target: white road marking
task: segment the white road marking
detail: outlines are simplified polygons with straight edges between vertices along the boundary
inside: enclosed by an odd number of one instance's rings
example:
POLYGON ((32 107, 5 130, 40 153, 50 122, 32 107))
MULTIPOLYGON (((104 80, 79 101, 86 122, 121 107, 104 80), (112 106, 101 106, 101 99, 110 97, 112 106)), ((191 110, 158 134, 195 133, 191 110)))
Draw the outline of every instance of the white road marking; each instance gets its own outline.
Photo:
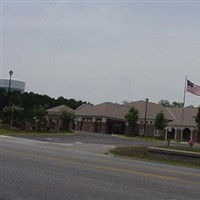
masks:
POLYGON ((9 138, 11 137, 4 135, 0 135, 0 137, 9 138))
POLYGON ((61 139, 57 138, 44 138, 47 140, 52 141, 57 141, 61 139))
POLYGON ((115 148, 115 146, 113 145, 104 145, 104 148, 115 148))
POLYGON ((61 145, 66 146, 67 146, 71 147, 75 145, 73 144, 69 144, 65 143, 61 145))

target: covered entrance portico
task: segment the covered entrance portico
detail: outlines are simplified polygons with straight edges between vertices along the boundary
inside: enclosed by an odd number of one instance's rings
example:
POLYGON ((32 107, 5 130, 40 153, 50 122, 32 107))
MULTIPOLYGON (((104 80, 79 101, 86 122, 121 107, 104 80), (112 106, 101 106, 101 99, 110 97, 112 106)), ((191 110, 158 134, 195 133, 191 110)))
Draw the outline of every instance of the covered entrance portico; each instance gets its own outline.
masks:
POLYGON ((173 139, 179 141, 188 141, 192 139, 195 141, 197 141, 197 134, 198 136, 196 128, 192 127, 193 128, 183 127, 167 127, 165 130, 165 138, 167 141, 167 138, 173 139))
POLYGON ((125 122, 124 122, 118 120, 108 119, 106 123, 107 127, 107 134, 123 134, 124 132, 125 122))
POLYGON ((125 119, 124 121, 122 120, 109 118, 103 117, 92 117, 86 116, 88 117, 81 117, 77 118, 76 123, 76 130, 91 132, 101 133, 112 134, 122 134, 124 133, 125 123, 125 119))

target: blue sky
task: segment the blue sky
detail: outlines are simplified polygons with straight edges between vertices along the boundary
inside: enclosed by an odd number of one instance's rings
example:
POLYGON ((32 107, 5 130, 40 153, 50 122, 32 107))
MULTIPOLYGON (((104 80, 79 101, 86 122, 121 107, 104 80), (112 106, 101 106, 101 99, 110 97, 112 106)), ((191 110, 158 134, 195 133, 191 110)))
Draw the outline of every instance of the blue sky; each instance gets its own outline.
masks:
MULTIPOLYGON (((184 82, 185 76, 195 83, 200 85, 200 1, 108 1, 26 1, 8 1, 1 1, 1 43, 1 78, 8 78, 8 72, 11 68, 14 72, 13 79, 26 81, 26 90, 48 95, 52 97, 62 97, 89 101, 95 104, 107 101, 119 103, 125 100, 134 101, 149 98, 153 103, 164 99, 171 101, 183 101, 184 82)), ((200 105, 200 98, 187 93, 186 100, 186 105, 192 104, 196 106, 200 105)))

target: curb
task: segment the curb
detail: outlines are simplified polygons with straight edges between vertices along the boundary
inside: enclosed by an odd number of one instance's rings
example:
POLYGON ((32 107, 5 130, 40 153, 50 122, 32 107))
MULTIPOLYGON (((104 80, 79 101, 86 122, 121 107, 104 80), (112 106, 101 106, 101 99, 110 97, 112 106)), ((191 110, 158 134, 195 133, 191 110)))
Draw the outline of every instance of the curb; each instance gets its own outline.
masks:
POLYGON ((180 156, 187 157, 196 158, 200 158, 200 153, 198 152, 193 152, 178 150, 168 149, 164 148, 152 147, 148 147, 148 151, 151 153, 167 154, 171 155, 180 156))

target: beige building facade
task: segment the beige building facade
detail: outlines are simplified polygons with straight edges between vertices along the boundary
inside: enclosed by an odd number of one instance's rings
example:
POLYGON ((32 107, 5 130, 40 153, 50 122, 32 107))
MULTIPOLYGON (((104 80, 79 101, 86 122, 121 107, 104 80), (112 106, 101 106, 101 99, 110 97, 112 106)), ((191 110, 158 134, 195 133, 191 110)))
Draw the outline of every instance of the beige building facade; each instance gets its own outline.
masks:
MULTIPOLYGON (((62 112, 65 111, 74 113, 75 111, 67 106, 65 105, 61 105, 53 108, 51 108, 47 110, 48 115, 47 119, 47 124, 50 130, 55 130, 57 131, 63 129, 63 122, 61 118, 62 112)), ((74 129, 73 123, 71 123, 69 128, 72 129, 74 129)))
MULTIPOLYGON (((116 104, 108 102, 96 105, 91 105, 85 104, 81 106, 74 111, 75 115, 75 119, 73 124, 71 127, 75 130, 80 131, 101 133, 112 134, 116 134, 137 135, 153 137, 164 139, 170 138, 175 140, 182 141, 188 141, 192 139, 199 142, 199 137, 195 120, 197 113, 198 109, 189 107, 187 108, 177 108, 171 107, 167 108, 159 104, 143 101, 137 101, 133 102, 124 104, 116 104), (133 105, 139 112, 139 118, 136 127, 132 133, 130 129, 127 122, 124 117, 133 105), (156 129, 154 122, 156 115, 161 111, 163 112, 168 122, 167 127, 161 132, 156 129)), ((60 118, 60 113, 63 108, 68 109, 72 111, 70 108, 61 106, 54 108, 48 110, 48 118, 49 124, 55 121, 55 129, 59 130, 62 125, 62 121, 60 118)))

